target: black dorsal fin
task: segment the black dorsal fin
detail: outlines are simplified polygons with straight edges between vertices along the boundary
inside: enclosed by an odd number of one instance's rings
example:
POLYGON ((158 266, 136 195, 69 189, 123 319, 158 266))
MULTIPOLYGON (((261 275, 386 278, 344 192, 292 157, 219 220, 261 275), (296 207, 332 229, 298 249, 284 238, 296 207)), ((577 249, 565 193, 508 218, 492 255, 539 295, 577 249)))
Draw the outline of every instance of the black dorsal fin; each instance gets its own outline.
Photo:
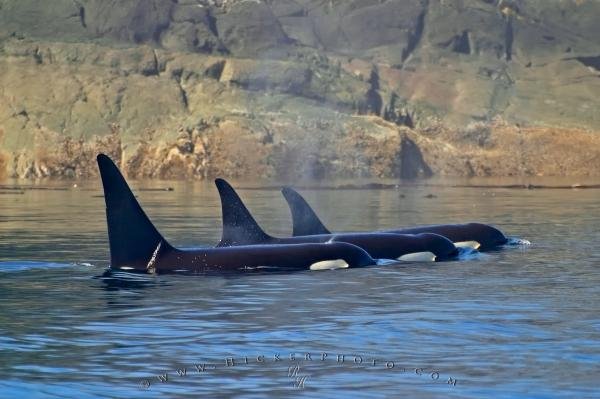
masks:
POLYGON ((282 192, 287 202, 291 212, 293 221, 293 236, 300 236, 324 234, 332 234, 323 224, 311 207, 301 195, 293 189, 289 187, 283 187, 282 192))
POLYGON ((162 251, 170 247, 149 219, 137 201, 119 170, 110 158, 103 154, 98 154, 97 159, 104 190, 111 260, 111 266, 116 268, 127 266, 137 269, 144 269, 151 260, 159 247, 162 251))
POLYGON ((216 179, 215 182, 220 195, 222 210, 223 231, 221 240, 217 246, 221 247, 226 246, 244 245, 261 244, 269 241, 272 237, 265 233, 255 220, 236 192, 229 183, 222 179, 216 179))

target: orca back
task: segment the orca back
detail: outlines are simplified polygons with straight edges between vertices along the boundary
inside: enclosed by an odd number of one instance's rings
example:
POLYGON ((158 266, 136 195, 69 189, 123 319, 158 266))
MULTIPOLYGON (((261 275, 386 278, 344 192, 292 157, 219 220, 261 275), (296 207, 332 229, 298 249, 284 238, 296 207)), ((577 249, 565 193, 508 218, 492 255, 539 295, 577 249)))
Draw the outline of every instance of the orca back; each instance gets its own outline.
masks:
MULTIPOLYGON (((444 236, 454 242, 476 241, 480 245, 479 249, 484 251, 498 247, 507 243, 508 239, 501 231, 494 227, 486 224, 478 223, 467 223, 465 224, 455 224, 441 225, 419 226, 408 228, 387 229, 379 232, 397 234, 410 234, 433 233, 444 236)), ((293 236, 303 236, 321 234, 332 234, 323 224, 314 211, 302 196, 291 188, 285 187, 282 192, 290 208, 293 218, 293 236)))
POLYGON ((288 205, 292 215, 293 225, 293 236, 302 236, 324 234, 332 234, 324 225, 304 198, 300 194, 290 187, 284 187, 281 191, 288 205))
POLYGON ((97 161, 104 190, 111 262, 111 267, 118 268, 124 266, 132 267, 136 269, 145 269, 152 259, 156 257, 158 250, 165 250, 169 245, 151 222, 137 201, 119 170, 110 158, 103 154, 98 154, 97 161))
POLYGON ((214 179, 220 196, 222 211, 222 220, 223 224, 222 237, 217 247, 222 247, 244 245, 262 244, 267 243, 273 239, 258 224, 230 184, 223 179, 214 179))

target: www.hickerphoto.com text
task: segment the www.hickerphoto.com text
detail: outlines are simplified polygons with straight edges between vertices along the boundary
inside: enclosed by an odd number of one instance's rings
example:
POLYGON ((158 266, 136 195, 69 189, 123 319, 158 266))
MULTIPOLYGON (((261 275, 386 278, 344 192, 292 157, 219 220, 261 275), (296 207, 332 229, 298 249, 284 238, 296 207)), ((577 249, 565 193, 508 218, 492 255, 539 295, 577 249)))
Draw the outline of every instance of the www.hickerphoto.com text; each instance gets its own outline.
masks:
POLYGON ((326 352, 316 353, 297 353, 293 352, 288 354, 275 353, 271 355, 237 356, 227 356, 223 358, 202 361, 168 371, 164 371, 152 377, 143 378, 139 383, 141 389, 150 389, 154 383, 164 384, 180 382, 184 378, 198 374, 208 373, 221 370, 253 365, 263 366, 280 364, 288 377, 295 377, 295 388, 303 388, 308 375, 297 376, 302 363, 304 372, 309 367, 327 363, 342 367, 349 367, 374 368, 390 372, 391 371, 412 374, 416 376, 429 378, 432 382, 442 382, 454 387, 458 383, 457 379, 449 376, 444 378, 438 369, 429 367, 410 367, 393 360, 386 360, 374 356, 339 354, 331 354, 326 352), (294 372, 290 372, 293 368, 294 372))

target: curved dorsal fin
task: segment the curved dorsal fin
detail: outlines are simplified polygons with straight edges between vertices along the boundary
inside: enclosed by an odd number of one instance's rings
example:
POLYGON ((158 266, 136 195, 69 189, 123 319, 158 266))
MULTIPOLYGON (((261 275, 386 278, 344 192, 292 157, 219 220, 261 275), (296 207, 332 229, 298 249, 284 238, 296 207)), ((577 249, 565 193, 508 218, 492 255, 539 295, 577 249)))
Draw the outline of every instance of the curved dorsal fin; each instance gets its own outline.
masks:
POLYGON ((164 249, 170 246, 158 231, 149 219, 134 196, 120 171, 109 157, 103 154, 98 154, 97 161, 104 190, 111 261, 111 267, 129 266, 138 269, 145 268, 152 258, 159 245, 164 249))
POLYGON ((323 224, 311 207, 301 195, 293 189, 289 187, 283 187, 282 192, 292 213, 293 225, 293 236, 300 236, 324 234, 332 234, 323 224))
POLYGON ((231 185, 223 179, 215 179, 215 184, 217 187, 220 197, 222 209, 222 216, 223 228, 221 241, 219 242, 218 247, 229 246, 259 244, 269 241, 272 237, 265 233, 255 220, 231 185))

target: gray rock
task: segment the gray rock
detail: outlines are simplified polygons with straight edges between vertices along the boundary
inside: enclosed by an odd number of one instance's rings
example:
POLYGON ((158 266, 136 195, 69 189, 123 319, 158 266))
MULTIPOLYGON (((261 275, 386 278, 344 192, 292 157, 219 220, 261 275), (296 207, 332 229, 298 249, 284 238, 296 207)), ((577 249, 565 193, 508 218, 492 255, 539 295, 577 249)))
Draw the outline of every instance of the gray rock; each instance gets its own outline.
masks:
POLYGON ((19 37, 32 37, 46 39, 71 40, 84 39, 90 36, 85 23, 85 13, 81 4, 72 0, 54 0, 48 3, 35 0, 0 0, 0 37, 5 37, 13 35, 19 37))
POLYGON ((236 3, 227 13, 217 15, 217 22, 216 24, 218 35, 228 50, 236 55, 262 58, 269 50, 285 48, 291 43, 282 28, 279 22, 269 7, 262 3, 252 1, 236 3))
POLYGON ((156 42, 160 36, 170 25, 171 12, 175 3, 171 0, 81 0, 84 6, 86 26, 96 37, 104 37, 133 43, 156 42))
POLYGON ((123 159, 132 175, 156 177, 207 177, 216 172, 235 176, 256 166, 263 174, 281 176, 385 176, 426 177, 429 173, 457 175, 588 174, 600 169, 599 136, 588 132, 600 130, 600 46, 599 1, 586 0, 177 0, 0 0, 0 174, 25 177, 94 175, 93 152, 104 148, 123 159))

